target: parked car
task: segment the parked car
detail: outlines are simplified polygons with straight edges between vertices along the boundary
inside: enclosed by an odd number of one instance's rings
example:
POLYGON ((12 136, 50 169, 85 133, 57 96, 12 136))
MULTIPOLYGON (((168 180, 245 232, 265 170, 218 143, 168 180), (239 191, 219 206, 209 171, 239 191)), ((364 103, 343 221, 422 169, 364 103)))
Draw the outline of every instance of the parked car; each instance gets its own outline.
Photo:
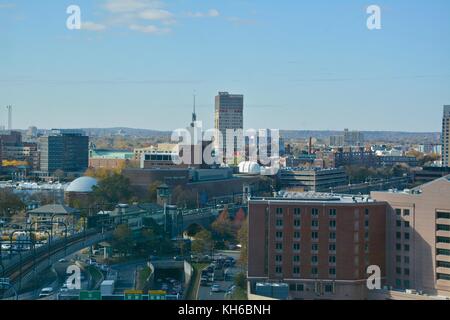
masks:
POLYGON ((220 285, 216 284, 213 284, 211 288, 211 292, 213 292, 217 293, 221 291, 221 289, 220 285))
POLYGON ((200 281, 200 285, 203 286, 208 286, 208 278, 206 277, 201 277, 200 281))

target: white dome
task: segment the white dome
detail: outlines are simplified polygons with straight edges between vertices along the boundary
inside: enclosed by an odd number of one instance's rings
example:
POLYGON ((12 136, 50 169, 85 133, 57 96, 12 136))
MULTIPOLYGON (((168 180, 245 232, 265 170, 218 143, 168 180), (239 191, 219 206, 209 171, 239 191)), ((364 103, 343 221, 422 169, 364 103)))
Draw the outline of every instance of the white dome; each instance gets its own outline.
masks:
POLYGON ((261 170, 261 169, 260 165, 256 162, 248 161, 244 162, 241 162, 239 165, 239 173, 252 174, 260 174, 261 170))
POLYGON ((66 190, 66 192, 70 192, 85 193, 92 192, 93 187, 97 185, 97 181, 95 178, 89 177, 82 177, 75 180, 70 183, 66 190))

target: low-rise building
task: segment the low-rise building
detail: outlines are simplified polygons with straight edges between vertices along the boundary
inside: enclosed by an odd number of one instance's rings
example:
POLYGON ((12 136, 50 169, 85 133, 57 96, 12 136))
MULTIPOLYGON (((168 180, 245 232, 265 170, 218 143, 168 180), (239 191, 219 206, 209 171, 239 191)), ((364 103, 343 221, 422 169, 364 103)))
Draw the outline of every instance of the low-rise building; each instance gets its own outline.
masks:
POLYGON ((340 168, 330 168, 326 169, 316 168, 285 168, 280 170, 279 175, 279 180, 282 187, 302 191, 329 192, 334 187, 340 186, 348 184, 348 179, 344 169, 340 168))

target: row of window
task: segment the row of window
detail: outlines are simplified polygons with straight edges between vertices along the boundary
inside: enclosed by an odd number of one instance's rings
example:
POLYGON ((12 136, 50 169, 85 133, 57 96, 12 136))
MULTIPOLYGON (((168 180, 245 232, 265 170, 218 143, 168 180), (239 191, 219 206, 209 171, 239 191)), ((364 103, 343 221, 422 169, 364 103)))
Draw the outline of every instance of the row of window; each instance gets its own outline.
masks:
MULTIPOLYGON (((320 227, 319 226, 319 220, 314 219, 314 220, 311 221, 311 227, 316 228, 320 227)), ((301 226, 301 220, 299 219, 295 219, 293 224, 295 228, 300 228, 301 226)), ((277 219, 276 222, 276 227, 283 227, 284 223, 282 219, 277 219)), ((330 220, 329 223, 329 227, 332 228, 336 228, 336 220, 330 220)), ((368 227, 368 220, 366 226, 368 227)))
POLYGON ((403 260, 403 261, 405 264, 409 264, 410 262, 410 257, 408 256, 404 256, 403 259, 402 259, 402 256, 398 255, 396 257, 396 261, 397 263, 401 263, 402 261, 403 260))
POLYGON ((439 249, 439 248, 435 251, 437 251, 436 253, 437 255, 441 255, 450 256, 450 250, 446 249, 439 249))
MULTIPOLYGON (((278 251, 282 251, 283 249, 283 243, 279 242, 278 241, 275 245, 275 249, 278 251)), ((313 243, 311 246, 311 251, 315 252, 319 251, 319 247, 318 243, 313 243)), ((330 243, 328 246, 329 251, 334 252, 336 251, 336 244, 334 243, 330 243)), ((296 251, 300 251, 300 243, 294 243, 293 246, 293 250, 296 251)))
MULTIPOLYGON (((409 228, 410 226, 410 222, 408 221, 403 221, 404 225, 405 228, 409 228)), ((397 220, 396 222, 396 226, 399 227, 403 226, 402 225, 402 220, 397 220)))
MULTIPOLYGON (((403 234, 403 238, 406 240, 409 240, 410 238, 410 233, 407 232, 403 234)), ((397 240, 401 240, 402 238, 402 233, 400 232, 396 232, 396 238, 397 240)))
POLYGON ((401 216, 402 214, 402 210, 403 212, 403 216, 409 216, 410 214, 410 210, 408 209, 395 209, 396 214, 397 216, 401 216))
MULTIPOLYGON (((328 215, 331 217, 336 217, 337 215, 337 209, 329 209, 328 211, 328 215)), ((311 214, 313 217, 317 217, 319 214, 319 209, 317 208, 312 208, 311 210, 311 214)), ((301 215, 301 208, 294 208, 294 215, 298 216, 301 215)), ((284 212, 283 208, 279 207, 277 208, 276 209, 276 214, 283 214, 284 212)), ((365 215, 368 216, 370 212, 369 209, 365 209, 365 215)))
MULTIPOLYGON (((407 252, 411 251, 410 250, 410 245, 406 244, 403 246, 403 250, 407 252)), ((401 251, 402 249, 402 245, 398 243, 396 245, 396 249, 397 251, 401 251)))
MULTIPOLYGON (((312 257, 311 255, 311 263, 313 264, 317 264, 319 259, 317 255, 313 255, 312 257)), ((329 256, 328 262, 332 264, 335 264, 336 262, 336 256, 332 255, 333 256, 329 256)), ((283 261, 283 256, 281 255, 276 255, 275 257, 275 261, 280 263, 281 262, 283 261)), ((300 261, 300 256, 296 255, 293 257, 293 261, 297 263, 301 262, 300 261)))
MULTIPOLYGON (((318 275, 319 272, 317 267, 312 267, 311 270, 311 275, 314 276, 318 275)), ((280 266, 276 266, 275 269, 275 273, 278 274, 283 274, 283 268, 280 266)), ((328 272, 330 276, 335 276, 336 274, 336 268, 329 268, 328 272)), ((298 275, 300 274, 300 267, 294 267, 293 270, 293 274, 298 275)))
MULTIPOLYGON (((409 268, 405 268, 403 269, 403 273, 405 276, 409 276, 410 274, 410 270, 409 268)), ((402 268, 398 267, 396 269, 396 274, 401 275, 402 273, 402 268)))

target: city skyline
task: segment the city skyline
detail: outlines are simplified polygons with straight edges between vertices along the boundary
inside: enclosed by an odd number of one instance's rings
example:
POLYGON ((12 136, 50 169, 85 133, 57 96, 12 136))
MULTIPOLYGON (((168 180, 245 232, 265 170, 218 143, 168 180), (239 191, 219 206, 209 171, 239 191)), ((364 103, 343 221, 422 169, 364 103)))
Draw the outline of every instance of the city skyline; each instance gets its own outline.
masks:
POLYGON ((450 4, 446 1, 415 1, 377 2, 382 11, 382 29, 369 31, 366 26, 366 3, 362 1, 300 3, 288 1, 279 6, 269 1, 260 1, 256 7, 251 1, 169 1, 133 0, 77 1, 85 24, 83 30, 68 30, 66 26, 68 1, 48 4, 1 0, 0 8, 0 40, 6 49, 1 51, 0 124, 7 125, 7 105, 13 105, 14 127, 24 129, 32 125, 42 128, 63 127, 71 128, 110 127, 123 127, 165 130, 184 127, 192 112, 192 93, 197 92, 197 115, 206 127, 214 128, 214 97, 218 91, 227 91, 245 95, 244 115, 246 128, 274 127, 284 130, 341 130, 346 127, 358 130, 377 131, 440 132, 442 105, 449 104, 450 66, 450 44, 443 41, 450 34, 450 4))

